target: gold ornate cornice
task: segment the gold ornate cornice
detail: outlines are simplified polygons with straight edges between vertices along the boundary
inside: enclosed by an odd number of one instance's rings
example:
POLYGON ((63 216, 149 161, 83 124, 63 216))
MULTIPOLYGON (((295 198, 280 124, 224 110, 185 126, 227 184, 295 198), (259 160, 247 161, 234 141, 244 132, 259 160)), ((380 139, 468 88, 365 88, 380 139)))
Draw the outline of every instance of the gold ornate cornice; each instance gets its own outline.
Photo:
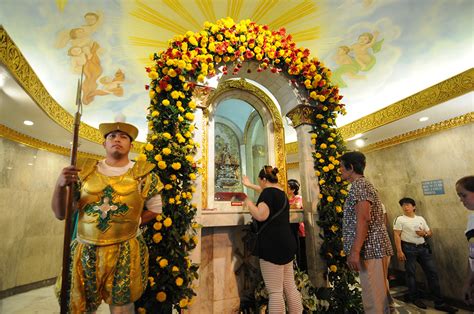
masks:
POLYGON ((285 144, 286 151, 287 155, 293 154, 297 154, 298 152, 298 143, 296 142, 293 142, 285 144))
POLYGON ((474 122, 474 111, 466 114, 447 120, 419 129, 402 134, 391 138, 374 143, 365 147, 361 150, 366 153, 372 152, 378 150, 383 149, 400 144, 417 139, 431 135, 438 132, 469 124, 474 122))
POLYGON ((290 163, 286 163, 286 168, 287 170, 292 169, 298 168, 299 166, 299 162, 294 162, 290 163))
POLYGON ((306 105, 298 105, 290 111, 287 114, 288 117, 292 122, 293 127, 296 128, 301 125, 305 124, 309 124, 313 125, 314 123, 313 118, 311 118, 315 116, 316 109, 314 106, 306 105))
POLYGON ((282 117, 276 106, 268 95, 258 87, 250 83, 243 78, 237 80, 228 80, 220 83, 218 87, 210 96, 208 100, 208 105, 212 104, 222 95, 236 89, 238 90, 245 91, 255 96, 263 103, 270 113, 273 123, 273 128, 275 140, 274 142, 275 150, 274 150, 276 166, 280 170, 279 175, 280 182, 287 182, 286 173, 286 159, 284 135, 284 129, 282 117))
MULTIPOLYGON (((64 128, 71 132, 73 131, 74 117, 52 98, 40 80, 19 49, 3 27, 4 26, 0 25, 0 62, 4 64, 9 71, 20 85, 33 100, 51 119, 64 128)), ((98 129, 94 128, 81 121, 79 133, 79 137, 102 145, 103 138, 98 129)), ((139 142, 135 142, 132 151, 137 153, 144 144, 139 142)))
MULTIPOLYGON (((34 148, 43 150, 62 155, 69 156, 71 150, 68 148, 48 143, 20 133, 1 124, 0 125, 0 137, 2 137, 34 148)), ((77 151, 80 158, 89 158, 99 160, 103 159, 105 157, 99 155, 77 151)))
POLYGON ((406 117, 444 102, 472 91, 474 90, 474 68, 472 68, 430 87, 380 110, 339 128, 340 132, 344 139, 349 138, 359 133, 364 133, 387 124, 406 117))

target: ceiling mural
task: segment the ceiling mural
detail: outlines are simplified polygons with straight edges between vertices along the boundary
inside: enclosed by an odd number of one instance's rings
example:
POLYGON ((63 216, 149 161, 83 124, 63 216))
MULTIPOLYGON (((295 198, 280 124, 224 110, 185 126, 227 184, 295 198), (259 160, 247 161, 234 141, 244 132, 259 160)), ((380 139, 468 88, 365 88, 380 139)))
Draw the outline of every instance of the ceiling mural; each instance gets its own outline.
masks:
POLYGON ((166 47, 168 40, 189 30, 198 32, 204 23, 228 16, 237 21, 248 18, 260 24, 267 24, 272 29, 286 28, 300 47, 310 48, 312 56, 316 56, 333 70, 333 82, 339 85, 349 115, 340 118, 338 124, 343 125, 369 114, 472 67, 472 15, 474 2, 470 0, 337 0, 319 1, 299 0, 284 1, 272 0, 114 0, 94 1, 64 0, 2 0, 0 4, 0 22, 18 46, 53 98, 71 113, 75 112, 74 100, 77 80, 84 68, 83 100, 84 106, 83 121, 95 127, 105 120, 125 120, 139 126, 142 142, 146 133, 146 109, 149 99, 144 87, 149 80, 145 72, 150 54, 166 47))

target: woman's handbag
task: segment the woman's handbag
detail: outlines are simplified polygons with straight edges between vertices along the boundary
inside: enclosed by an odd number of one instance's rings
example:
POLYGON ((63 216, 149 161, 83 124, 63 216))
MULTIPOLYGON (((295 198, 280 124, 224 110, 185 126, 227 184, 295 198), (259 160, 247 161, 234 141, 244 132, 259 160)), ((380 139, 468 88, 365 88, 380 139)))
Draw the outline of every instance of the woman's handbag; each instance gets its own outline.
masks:
POLYGON ((245 237, 244 236, 244 241, 245 247, 247 251, 251 252, 251 255, 258 256, 258 237, 269 223, 283 212, 286 206, 286 196, 285 198, 285 202, 282 208, 273 216, 262 225, 260 229, 258 228, 258 224, 256 220, 252 218, 252 221, 249 226, 249 231, 245 237))

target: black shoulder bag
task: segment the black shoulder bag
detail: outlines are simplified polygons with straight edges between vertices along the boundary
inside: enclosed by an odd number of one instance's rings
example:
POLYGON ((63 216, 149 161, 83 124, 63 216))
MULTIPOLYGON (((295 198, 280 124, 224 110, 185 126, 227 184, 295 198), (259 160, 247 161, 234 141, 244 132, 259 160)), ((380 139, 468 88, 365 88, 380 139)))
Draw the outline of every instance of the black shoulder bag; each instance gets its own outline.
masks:
POLYGON ((273 216, 262 225, 261 228, 258 228, 258 224, 256 220, 252 219, 250 226, 249 232, 247 234, 245 238, 245 241, 246 249, 251 252, 252 255, 257 256, 258 256, 258 237, 262 232, 270 223, 273 220, 281 214, 284 210, 286 206, 287 201, 286 194, 285 196, 285 200, 283 205, 281 209, 273 216))

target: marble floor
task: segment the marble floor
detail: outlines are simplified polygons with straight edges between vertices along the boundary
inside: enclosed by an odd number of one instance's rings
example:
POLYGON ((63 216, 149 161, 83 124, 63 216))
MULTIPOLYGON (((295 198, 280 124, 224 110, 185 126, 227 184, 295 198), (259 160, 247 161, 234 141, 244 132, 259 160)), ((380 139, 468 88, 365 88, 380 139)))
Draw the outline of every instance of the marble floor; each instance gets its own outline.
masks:
MULTIPOLYGON (((0 300, 0 313, 5 314, 44 314, 59 313, 59 306, 53 292, 53 286, 46 287, 19 294, 0 300)), ((426 310, 422 310, 411 304, 408 304, 400 300, 397 296, 402 296, 404 292, 403 287, 392 288, 392 294, 395 298, 395 303, 396 307, 394 313, 405 314, 427 314, 444 313, 433 309, 433 301, 425 300, 425 303, 430 307, 426 310)), ((102 304, 97 312, 98 314, 109 313, 108 307, 106 304, 102 304)), ((464 310, 459 310, 457 313, 461 314, 472 313, 464 310)))

